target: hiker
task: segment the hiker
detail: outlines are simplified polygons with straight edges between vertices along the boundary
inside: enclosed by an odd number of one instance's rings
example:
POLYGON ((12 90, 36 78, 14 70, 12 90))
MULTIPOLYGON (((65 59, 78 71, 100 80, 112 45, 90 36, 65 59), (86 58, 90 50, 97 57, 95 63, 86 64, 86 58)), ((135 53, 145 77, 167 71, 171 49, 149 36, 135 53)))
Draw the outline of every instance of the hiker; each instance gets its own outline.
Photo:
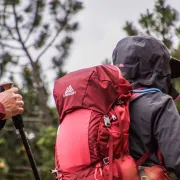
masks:
POLYGON ((180 178, 180 117, 176 107, 174 101, 179 99, 179 94, 173 86, 171 80, 174 78, 180 77, 180 62, 172 58, 169 50, 162 42, 152 37, 140 35, 142 36, 132 36, 126 37, 119 41, 113 52, 113 64, 119 67, 125 79, 127 79, 131 84, 134 90, 141 92, 145 92, 150 88, 155 88, 159 90, 159 92, 154 92, 140 93, 130 104, 130 134, 129 143, 130 153, 136 161, 148 152, 152 152, 152 154, 144 164, 139 168, 149 167, 162 164, 166 169, 175 173, 178 178, 180 178))
POLYGON ((19 114, 22 114, 24 110, 23 108, 24 104, 22 97, 19 93, 18 90, 19 89, 14 87, 12 88, 0 93, 0 120, 8 119, 9 118, 19 114))

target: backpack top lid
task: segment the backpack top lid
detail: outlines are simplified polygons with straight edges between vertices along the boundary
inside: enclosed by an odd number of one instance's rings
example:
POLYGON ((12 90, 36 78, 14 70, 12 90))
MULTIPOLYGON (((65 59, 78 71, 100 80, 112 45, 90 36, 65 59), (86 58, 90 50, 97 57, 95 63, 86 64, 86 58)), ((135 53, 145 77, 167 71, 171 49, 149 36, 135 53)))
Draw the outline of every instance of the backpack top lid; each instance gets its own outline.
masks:
POLYGON ((115 66, 111 65, 100 65, 72 72, 66 75, 55 81, 53 93, 55 101, 59 115, 60 122, 62 122, 64 116, 68 113, 74 110, 81 108, 85 108, 93 110, 105 114, 107 114, 110 109, 116 101, 120 99, 124 101, 129 100, 131 96, 131 85, 127 80, 123 78, 121 73, 119 69, 115 66))

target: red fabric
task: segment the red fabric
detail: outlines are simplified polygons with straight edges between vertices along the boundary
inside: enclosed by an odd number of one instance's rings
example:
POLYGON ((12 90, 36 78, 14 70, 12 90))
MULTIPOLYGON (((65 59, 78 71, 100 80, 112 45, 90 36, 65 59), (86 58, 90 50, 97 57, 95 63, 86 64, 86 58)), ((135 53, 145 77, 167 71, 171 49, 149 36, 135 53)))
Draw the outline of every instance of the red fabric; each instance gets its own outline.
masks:
POLYGON ((116 125, 112 125, 109 132, 110 133, 109 138, 109 165, 104 166, 103 171, 103 180, 133 180, 139 180, 139 174, 138 169, 134 160, 129 154, 129 140, 128 142, 129 136, 129 127, 130 123, 129 110, 129 102, 126 102, 126 104, 119 105, 114 107, 114 111, 118 119, 116 125), (119 133, 119 137, 115 140, 118 142, 115 142, 114 135, 115 130, 117 135, 118 131, 119 133), (118 122, 119 126, 116 126, 118 122))
POLYGON ((5 116, 5 109, 2 103, 0 103, 0 120, 2 120, 5 116))
MULTIPOLYGON (((139 173, 134 160, 131 156, 127 155, 122 158, 116 159, 113 162, 113 180, 140 180, 139 175, 139 173)), ((103 168, 103 180, 109 180, 109 165, 108 165, 103 168)))
POLYGON ((113 153, 113 137, 110 133, 109 140, 109 172, 108 177, 109 175, 109 180, 113 180, 113 156, 114 158, 113 153))
POLYGON ((81 109, 79 109, 65 116, 64 120, 61 124, 59 129, 58 130, 56 141, 56 167, 60 170, 66 172, 74 172, 79 170, 87 166, 91 163, 90 158, 89 146, 88 137, 88 132, 89 122, 91 119, 91 110, 81 109))
POLYGON ((161 166, 155 165, 156 166, 149 167, 144 169, 145 174, 147 175, 149 180, 172 180, 168 177, 168 173, 166 169, 161 166))
POLYGON ((141 158, 136 161, 136 163, 137 167, 141 166, 153 153, 154 152, 148 151, 150 152, 146 152, 141 158))
MULTIPOLYGON (((130 123, 129 110, 129 101, 136 96, 131 94, 131 87, 128 81, 123 78, 121 73, 115 66, 107 65, 103 65, 85 69, 70 73, 55 82, 54 91, 54 97, 58 110, 60 123, 60 128, 57 135, 55 155, 56 167, 59 173, 57 179, 60 180, 74 180, 78 179, 93 180, 139 180, 140 178, 138 172, 137 166, 133 159, 129 154, 129 127, 130 123), (110 126, 106 127, 104 119, 105 116, 109 118, 110 126), (109 160, 109 164, 102 163, 105 158, 109 160), (115 105, 118 101, 119 105, 115 105)), ((167 172, 161 167, 158 166, 150 168, 146 168, 146 172, 151 180, 156 180, 167 179, 167 172)), ((142 159, 144 162, 149 157, 150 153, 146 153, 142 159)))
POLYGON ((158 150, 157 154, 160 165, 164 166, 165 165, 163 156, 159 149, 158 150))
MULTIPOLYGON (((86 180, 95 180, 94 177, 94 173, 96 169, 96 167, 92 168, 88 168, 81 170, 78 171, 73 173, 68 173, 70 172, 66 173, 68 172, 59 173, 58 177, 55 179, 60 180, 77 180, 81 179, 86 180)), ((99 179, 96 180, 103 180, 99 178, 99 179)))
POLYGON ((135 180, 138 171, 135 162, 128 156, 129 152, 129 126, 130 122, 129 111, 129 103, 131 95, 131 87, 128 81, 123 78, 121 72, 117 67, 109 65, 103 65, 85 69, 71 73, 56 81, 54 88, 54 96, 59 115, 60 123, 60 129, 58 132, 56 144, 56 167, 60 173, 60 178, 64 179, 89 179, 95 176, 99 180, 106 180, 106 176, 110 180, 117 178, 120 179, 121 174, 123 175, 122 180, 130 180, 131 175, 125 171, 129 168, 131 169, 135 180), (102 167, 96 167, 96 163, 100 163, 109 156, 110 170, 109 172, 109 165, 102 164, 102 167), (106 125, 105 117, 109 117, 110 125, 108 128, 106 125), (94 174, 89 174, 93 168, 94 174), (115 105, 116 102, 120 105, 115 105), (102 170, 103 174, 100 173, 102 170))
POLYGON ((103 114, 108 114, 108 113, 114 102, 118 99, 125 99, 130 96, 130 91, 131 87, 128 81, 123 78, 120 71, 117 67, 110 65, 100 65, 102 66, 97 66, 89 68, 76 71, 68 74, 59 79, 55 82, 54 89, 53 93, 59 115, 60 123, 66 114, 76 109, 81 108, 85 108, 93 110, 99 112, 103 114), (66 91, 68 94, 69 88, 71 91, 66 97, 66 91), (72 93, 72 95, 69 94, 72 93))
POLYGON ((177 102, 176 101, 180 100, 180 95, 173 101, 177 102))

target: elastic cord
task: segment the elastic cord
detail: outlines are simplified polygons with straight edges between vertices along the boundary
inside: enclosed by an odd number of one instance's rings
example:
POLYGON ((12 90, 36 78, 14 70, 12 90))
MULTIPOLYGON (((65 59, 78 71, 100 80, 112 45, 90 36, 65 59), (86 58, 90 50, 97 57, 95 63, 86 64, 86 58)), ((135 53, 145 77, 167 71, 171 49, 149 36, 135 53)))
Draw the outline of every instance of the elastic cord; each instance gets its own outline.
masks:
POLYGON ((162 93, 162 91, 160 89, 156 88, 148 88, 150 89, 137 90, 132 90, 133 93, 143 93, 154 92, 158 92, 162 93))

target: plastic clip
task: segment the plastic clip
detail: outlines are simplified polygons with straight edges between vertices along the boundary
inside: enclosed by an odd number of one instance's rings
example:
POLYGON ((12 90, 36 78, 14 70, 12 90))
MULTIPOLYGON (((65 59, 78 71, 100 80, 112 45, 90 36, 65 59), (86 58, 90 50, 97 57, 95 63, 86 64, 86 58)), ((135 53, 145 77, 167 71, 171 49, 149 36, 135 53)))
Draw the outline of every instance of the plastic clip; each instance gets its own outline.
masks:
POLYGON ((110 127, 111 125, 110 118, 106 115, 104 115, 104 123, 106 127, 110 127))
POLYGON ((103 159, 103 164, 107 165, 108 163, 109 165, 109 157, 107 157, 103 159))
POLYGON ((57 169, 53 169, 55 170, 50 170, 51 174, 55 177, 57 178, 58 177, 58 173, 57 169))

